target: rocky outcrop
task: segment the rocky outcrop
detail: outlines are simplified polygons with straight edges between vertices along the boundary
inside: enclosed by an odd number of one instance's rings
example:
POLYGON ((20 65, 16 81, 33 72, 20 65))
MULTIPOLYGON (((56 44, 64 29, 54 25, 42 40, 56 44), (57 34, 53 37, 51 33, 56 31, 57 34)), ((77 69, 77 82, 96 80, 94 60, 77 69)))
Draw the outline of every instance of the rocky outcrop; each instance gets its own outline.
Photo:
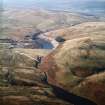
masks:
POLYGON ((72 92, 76 94, 77 95, 88 98, 88 99, 92 100, 98 104, 99 105, 104 105, 105 103, 104 99, 105 97, 105 89, 104 84, 105 80, 104 76, 102 78, 101 75, 104 75, 105 68, 105 42, 104 38, 105 39, 104 35, 100 35, 100 37, 98 36, 78 38, 76 39, 66 41, 65 43, 61 45, 54 51, 50 54, 44 59, 44 63, 41 66, 41 67, 47 74, 49 83, 57 86, 63 88, 63 89, 69 91, 67 92, 72 92), (97 94, 100 94, 100 98, 99 98, 97 94))

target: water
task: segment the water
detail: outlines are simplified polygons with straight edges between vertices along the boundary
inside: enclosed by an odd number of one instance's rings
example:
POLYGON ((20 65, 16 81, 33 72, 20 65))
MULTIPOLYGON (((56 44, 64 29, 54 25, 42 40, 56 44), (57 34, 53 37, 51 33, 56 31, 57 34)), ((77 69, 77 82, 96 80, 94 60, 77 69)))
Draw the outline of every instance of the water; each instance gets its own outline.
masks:
POLYGON ((79 12, 83 13, 96 14, 105 14, 105 0, 3 0, 4 2, 4 8, 28 8, 28 9, 31 8, 41 8, 49 10, 55 10, 66 11, 79 12))

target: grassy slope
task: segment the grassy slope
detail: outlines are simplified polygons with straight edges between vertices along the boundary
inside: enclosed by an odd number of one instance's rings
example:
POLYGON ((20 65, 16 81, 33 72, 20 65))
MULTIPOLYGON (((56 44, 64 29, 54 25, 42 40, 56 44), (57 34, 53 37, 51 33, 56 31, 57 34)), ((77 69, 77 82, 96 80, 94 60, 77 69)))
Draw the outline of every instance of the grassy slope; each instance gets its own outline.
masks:
POLYGON ((19 48, 15 48, 14 51, 19 51, 17 52, 23 53, 33 58, 37 56, 37 55, 41 56, 45 56, 51 52, 51 50, 41 49, 27 49, 19 48))
POLYGON ((105 22, 87 22, 74 26, 68 28, 64 28, 54 31, 53 31, 46 33, 46 37, 47 36, 55 38, 58 36, 61 36, 68 40, 71 39, 78 38, 82 37, 95 36, 95 35, 101 37, 100 35, 105 35, 105 22))
MULTIPOLYGON (((104 70, 105 72, 105 22, 87 22, 89 23, 85 23, 68 28, 65 28, 66 32, 65 38, 70 39, 60 46, 52 53, 48 56, 46 57, 45 61, 46 62, 42 64, 42 71, 44 67, 44 70, 48 73, 48 77, 49 83, 62 87, 68 91, 72 92, 80 96, 82 96, 90 99, 97 103, 99 105, 104 105, 105 103, 104 99, 105 99, 105 75, 104 70)), ((54 37, 55 34, 52 34, 52 37, 54 37)))

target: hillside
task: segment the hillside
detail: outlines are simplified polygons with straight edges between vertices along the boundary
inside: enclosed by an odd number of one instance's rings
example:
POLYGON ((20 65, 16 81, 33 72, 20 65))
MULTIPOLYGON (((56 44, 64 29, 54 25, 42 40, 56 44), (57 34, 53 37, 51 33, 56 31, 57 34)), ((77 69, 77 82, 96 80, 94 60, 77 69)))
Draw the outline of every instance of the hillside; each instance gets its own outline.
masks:
POLYGON ((89 36, 90 37, 91 36, 95 37, 93 36, 99 36, 100 38, 100 35, 105 35, 105 22, 84 22, 84 23, 70 27, 66 28, 64 28, 53 31, 45 33, 46 36, 50 37, 55 38, 59 36, 60 36, 67 40, 72 39, 84 37, 88 37, 89 36))
POLYGON ((65 12, 61 11, 49 11, 41 9, 25 9, 27 10, 22 9, 21 11, 18 9, 7 9, 9 10, 4 10, 2 15, 3 19, 3 26, 1 27, 0 28, 2 28, 1 30, 1 34, 3 34, 5 36, 10 37, 18 39, 22 39, 27 35, 31 35, 35 33, 37 33, 38 30, 40 30, 44 32, 53 30, 58 29, 60 29, 64 27, 70 27, 70 26, 85 22, 100 21, 102 20, 100 18, 93 15, 87 15, 79 13, 65 12))
POLYGON ((67 37, 74 36, 76 36, 72 39, 68 39, 64 44, 59 45, 55 50, 46 57, 45 58, 43 64, 41 65, 41 69, 45 72, 47 72, 48 78, 48 82, 53 85, 55 85, 69 92, 71 92, 79 96, 81 96, 89 99, 93 101, 99 105, 104 105, 105 103, 104 99, 105 97, 105 84, 104 86, 105 80, 104 76, 105 68, 105 30, 104 32, 105 24, 103 23, 85 23, 69 28, 68 33, 69 33, 67 37), (70 33, 73 28, 75 31, 71 33, 70 33), (81 38, 80 36, 81 34, 81 38))
POLYGON ((28 49, 28 51, 25 49, 17 49, 11 50, 5 49, 1 49, 0 52, 0 105, 33 105, 37 104, 44 105, 42 104, 49 105, 73 105, 60 99, 55 96, 52 89, 49 85, 43 83, 42 81, 44 77, 44 74, 39 69, 35 68, 35 63, 34 59, 38 56, 36 55, 44 56, 49 52, 44 50, 36 50, 28 49))

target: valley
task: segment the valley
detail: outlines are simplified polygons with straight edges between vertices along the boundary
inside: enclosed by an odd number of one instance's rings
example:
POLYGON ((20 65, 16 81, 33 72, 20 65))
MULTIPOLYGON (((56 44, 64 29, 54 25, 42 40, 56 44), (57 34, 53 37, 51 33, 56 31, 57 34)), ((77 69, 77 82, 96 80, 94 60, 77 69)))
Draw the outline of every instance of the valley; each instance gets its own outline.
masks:
MULTIPOLYGON (((76 6, 80 5, 81 6, 77 8, 71 8, 65 8, 71 6, 70 1, 66 1, 60 0, 63 2, 56 1, 55 4, 49 5, 49 1, 43 2, 43 0, 35 2, 33 2, 37 4, 33 4, 32 0, 30 2, 27 0, 27 4, 24 0, 19 5, 17 0, 13 2, 11 1, 5 0, 4 5, 5 7, 0 15, 0 105, 62 105, 105 105, 105 20, 104 9, 103 11, 100 9, 101 12, 97 12, 97 6, 102 5, 102 9, 104 6, 103 2, 102 4, 97 1, 97 5, 92 6, 90 2, 87 6, 91 7, 89 11, 80 4, 85 4, 81 2, 81 3, 74 5, 76 6), (62 3, 59 5, 57 4, 62 3), (42 6, 43 8, 39 7, 42 6)), ((73 1, 73 6, 75 3, 73 1)))

